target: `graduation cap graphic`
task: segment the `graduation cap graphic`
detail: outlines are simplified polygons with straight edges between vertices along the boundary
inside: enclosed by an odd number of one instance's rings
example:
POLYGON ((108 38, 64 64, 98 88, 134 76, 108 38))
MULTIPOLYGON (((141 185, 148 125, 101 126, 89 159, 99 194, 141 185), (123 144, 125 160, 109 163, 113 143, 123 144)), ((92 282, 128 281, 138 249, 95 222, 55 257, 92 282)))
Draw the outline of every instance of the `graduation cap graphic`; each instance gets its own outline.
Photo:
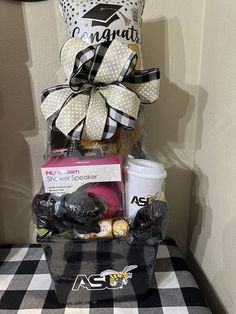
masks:
POLYGON ((131 21, 120 12, 119 11, 122 7, 122 5, 104 4, 98 4, 86 13, 82 18, 92 19, 92 26, 102 26, 107 27, 113 23, 115 21, 119 19, 118 13, 119 14, 124 18, 126 25, 128 25, 131 21))

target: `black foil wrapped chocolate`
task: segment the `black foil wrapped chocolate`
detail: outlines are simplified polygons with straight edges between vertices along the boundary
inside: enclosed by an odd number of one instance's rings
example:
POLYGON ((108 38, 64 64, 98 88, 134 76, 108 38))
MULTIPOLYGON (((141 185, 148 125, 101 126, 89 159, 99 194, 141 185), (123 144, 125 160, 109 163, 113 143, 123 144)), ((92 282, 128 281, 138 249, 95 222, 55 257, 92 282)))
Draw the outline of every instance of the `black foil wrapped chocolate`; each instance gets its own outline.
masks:
POLYGON ((55 227, 55 205, 58 200, 58 198, 48 193, 44 193, 46 194, 37 194, 34 199, 32 204, 33 212, 34 213, 36 222, 39 229, 43 228, 47 229, 51 231, 54 231, 55 227))
POLYGON ((58 211, 57 216, 60 220, 63 227, 68 230, 75 229, 81 233, 85 233, 92 232, 96 233, 100 231, 100 227, 98 223, 99 217, 100 219, 102 215, 105 211, 105 208, 102 202, 97 200, 96 198, 91 197, 85 192, 81 192, 77 190, 76 192, 62 196, 61 201, 61 205, 58 211))
POLYGON ((48 193, 44 194, 37 194, 34 199, 33 204, 33 210, 38 230, 43 228, 57 234, 64 231, 71 231, 75 230, 79 233, 96 233, 100 231, 100 227, 98 222, 105 211, 104 203, 96 198, 91 197, 85 192, 84 187, 72 193, 64 195, 60 197, 48 193))
POLYGON ((137 213, 133 222, 132 235, 135 239, 143 240, 147 240, 151 243, 156 243, 161 241, 164 239, 168 221, 168 207, 166 202, 162 201, 156 201, 140 209, 137 213))

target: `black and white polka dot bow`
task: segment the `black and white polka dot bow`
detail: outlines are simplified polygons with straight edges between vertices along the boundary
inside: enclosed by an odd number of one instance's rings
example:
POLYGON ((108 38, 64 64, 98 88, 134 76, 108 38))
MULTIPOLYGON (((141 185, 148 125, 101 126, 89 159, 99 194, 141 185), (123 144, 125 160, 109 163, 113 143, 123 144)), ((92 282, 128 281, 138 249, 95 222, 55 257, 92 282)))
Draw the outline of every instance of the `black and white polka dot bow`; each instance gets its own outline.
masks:
POLYGON ((137 56, 133 51, 123 44, 116 40, 109 42, 102 43, 95 47, 88 44, 78 38, 71 38, 66 42, 61 51, 61 62, 67 77, 67 83, 46 89, 42 94, 42 111, 49 124, 54 125, 63 133, 67 136, 77 140, 81 139, 94 140, 109 139, 115 134, 118 124, 126 128, 133 129, 135 120, 137 119, 141 103, 152 103, 157 100, 159 96, 160 76, 159 69, 135 71, 135 67, 137 60, 137 56))

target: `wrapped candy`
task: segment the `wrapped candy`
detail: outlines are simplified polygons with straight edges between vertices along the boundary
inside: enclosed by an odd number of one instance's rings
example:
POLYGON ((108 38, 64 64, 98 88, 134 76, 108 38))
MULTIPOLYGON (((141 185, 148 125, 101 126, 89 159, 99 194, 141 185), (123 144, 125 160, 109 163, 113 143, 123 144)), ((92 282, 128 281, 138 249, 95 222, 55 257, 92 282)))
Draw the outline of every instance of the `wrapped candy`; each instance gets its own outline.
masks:
POLYGON ((100 232, 101 225, 98 223, 101 218, 111 218, 121 214, 122 206, 122 196, 120 186, 116 183, 89 183, 82 186, 72 193, 63 194, 62 196, 58 196, 49 193, 39 194, 34 198, 33 205, 33 211, 35 216, 38 229, 42 229, 49 230, 54 233, 57 233, 65 231, 75 231, 83 234, 100 232))
POLYGON ((45 229, 53 231, 55 230, 55 205, 58 199, 59 198, 55 197, 49 193, 44 193, 46 194, 37 194, 34 199, 32 204, 33 212, 34 212, 38 230, 39 229, 45 229))
POLYGON ((100 220, 99 222, 100 230, 98 233, 82 234, 77 234, 80 239, 88 240, 98 238, 128 238, 130 230, 130 228, 128 220, 124 218, 113 218, 115 219, 110 219, 100 220))
POLYGON ((125 219, 118 219, 113 222, 113 236, 116 238, 124 238, 128 237, 129 233, 129 224, 127 220, 125 219))
POLYGON ((165 236, 166 231, 168 222, 168 207, 166 202, 158 200, 138 210, 138 211, 135 217, 132 228, 132 235, 135 239, 149 241, 150 244, 157 243, 163 240, 165 236))
POLYGON ((60 197, 49 193, 36 195, 33 202, 33 209, 38 229, 46 229, 51 231, 54 233, 59 233, 63 231, 71 231, 75 230, 81 233, 100 232, 100 227, 98 223, 105 211, 105 207, 102 201, 90 196, 83 189, 79 189, 73 193, 64 195, 60 197))
POLYGON ((141 39, 142 15, 145 3, 145 0, 136 0, 132 1, 128 0, 108 0, 110 1, 100 0, 89 1, 81 0, 59 0, 61 14, 63 15, 65 24, 65 29, 67 37, 78 37, 90 44, 98 44, 116 39, 125 44, 137 53, 138 57, 138 62, 136 68, 140 70, 141 64, 141 39))
POLYGON ((59 210, 57 214, 58 219, 61 221, 62 225, 66 230, 70 229, 74 229, 78 230, 83 233, 87 233, 88 231, 92 230, 92 232, 98 232, 100 229, 98 224, 98 220, 102 215, 105 211, 105 208, 103 203, 97 199, 88 195, 86 192, 81 192, 77 191, 71 194, 67 194, 61 198, 61 205, 59 210))

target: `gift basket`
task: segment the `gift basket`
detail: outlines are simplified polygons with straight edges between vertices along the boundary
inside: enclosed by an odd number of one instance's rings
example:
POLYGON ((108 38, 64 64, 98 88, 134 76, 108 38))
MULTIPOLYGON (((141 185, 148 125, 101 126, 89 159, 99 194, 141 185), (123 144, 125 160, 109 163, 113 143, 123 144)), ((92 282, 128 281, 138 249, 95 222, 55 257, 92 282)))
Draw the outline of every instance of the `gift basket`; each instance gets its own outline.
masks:
POLYGON ((37 228, 37 240, 43 246, 51 276, 54 282, 58 300, 62 304, 86 303, 112 299, 118 301, 132 300, 138 295, 143 295, 148 291, 153 273, 158 245, 164 238, 168 221, 168 209, 164 192, 166 172, 162 164, 149 159, 143 144, 144 122, 142 112, 146 104, 150 104, 156 101, 159 95, 160 77, 159 69, 141 70, 141 18, 144 5, 144 0, 134 2, 113 0, 103 1, 60 0, 60 8, 65 20, 66 31, 69 38, 63 46, 60 53, 61 63, 66 77, 63 84, 48 88, 42 92, 42 112, 48 123, 48 142, 45 163, 41 168, 43 181, 42 188, 35 197, 32 204, 34 220, 37 228))

